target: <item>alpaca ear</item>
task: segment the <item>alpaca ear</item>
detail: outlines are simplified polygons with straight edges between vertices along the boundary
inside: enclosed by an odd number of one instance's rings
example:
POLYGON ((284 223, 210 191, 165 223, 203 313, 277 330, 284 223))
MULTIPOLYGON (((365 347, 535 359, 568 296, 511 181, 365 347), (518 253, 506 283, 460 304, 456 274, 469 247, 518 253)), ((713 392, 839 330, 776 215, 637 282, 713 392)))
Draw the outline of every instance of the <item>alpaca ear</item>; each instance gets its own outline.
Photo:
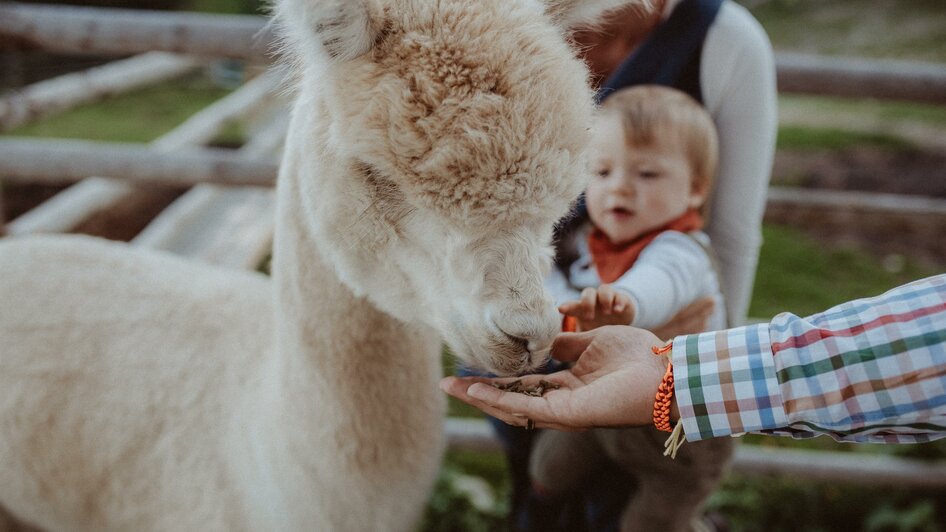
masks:
POLYGON ((380 11, 376 10, 373 0, 277 0, 277 9, 285 24, 297 28, 302 25, 302 31, 314 36, 330 58, 341 61, 354 59, 369 51, 373 47, 382 26, 380 11))
POLYGON ((618 8, 633 5, 638 5, 644 9, 652 7, 651 0, 542 0, 546 5, 546 10, 556 23, 565 28, 571 28, 592 24, 598 21, 605 12, 618 8))

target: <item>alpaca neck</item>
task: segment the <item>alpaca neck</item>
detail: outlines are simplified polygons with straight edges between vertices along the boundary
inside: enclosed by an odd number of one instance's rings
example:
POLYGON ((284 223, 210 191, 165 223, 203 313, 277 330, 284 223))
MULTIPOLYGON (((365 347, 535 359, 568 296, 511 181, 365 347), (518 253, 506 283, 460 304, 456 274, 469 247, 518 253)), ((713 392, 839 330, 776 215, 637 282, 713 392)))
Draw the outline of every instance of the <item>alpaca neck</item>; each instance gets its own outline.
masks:
POLYGON ((279 396, 274 414, 282 419, 280 431, 291 454, 303 462, 302 468, 321 478, 338 469, 356 477, 360 470, 375 478, 389 469, 401 474, 403 458, 421 445, 427 453, 439 453, 444 400, 436 385, 440 375, 439 340, 431 330, 402 322, 378 310, 365 298, 356 296, 341 280, 319 251, 312 233, 312 206, 305 204, 306 195, 301 191, 299 173, 287 171, 279 183, 276 238, 274 249, 273 274, 276 292, 275 318, 277 352, 273 393, 279 396))

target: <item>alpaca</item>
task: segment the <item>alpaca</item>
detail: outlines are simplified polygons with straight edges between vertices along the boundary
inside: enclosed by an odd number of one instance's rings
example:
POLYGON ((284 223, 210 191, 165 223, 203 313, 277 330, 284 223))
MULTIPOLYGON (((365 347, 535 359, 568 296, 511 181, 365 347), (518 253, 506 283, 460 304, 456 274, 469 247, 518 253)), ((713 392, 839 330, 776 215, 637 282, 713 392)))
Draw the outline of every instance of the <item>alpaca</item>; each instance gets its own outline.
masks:
POLYGON ((549 261, 551 228, 583 186, 584 157, 593 105, 586 70, 566 43, 566 29, 630 0, 282 0, 275 9, 294 63, 297 94, 277 188, 278 206, 272 277, 220 269, 85 236, 31 237, 0 242, 0 529, 25 525, 51 530, 411 530, 419 517, 442 457, 444 399, 437 387, 441 338, 463 362, 505 375, 528 370, 543 362, 559 320, 541 282, 549 261))

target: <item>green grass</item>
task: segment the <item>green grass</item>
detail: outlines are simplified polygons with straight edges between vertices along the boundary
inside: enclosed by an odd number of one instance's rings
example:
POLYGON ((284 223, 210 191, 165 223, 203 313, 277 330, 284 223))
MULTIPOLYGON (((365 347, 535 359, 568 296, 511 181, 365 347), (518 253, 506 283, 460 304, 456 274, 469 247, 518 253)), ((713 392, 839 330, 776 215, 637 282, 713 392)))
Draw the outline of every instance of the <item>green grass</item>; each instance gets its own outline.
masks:
MULTIPOLYGON (((448 416, 466 418, 479 418, 484 416, 481 411, 467 404, 452 397, 448 397, 448 416)), ((459 362, 456 358, 450 351, 449 347, 444 346, 441 355, 441 360, 445 375, 454 375, 459 362)))
POLYGON ((913 121, 928 125, 946 125, 946 106, 896 101, 886 101, 870 99, 856 99, 825 96, 795 95, 781 94, 778 99, 780 108, 803 107, 813 113, 831 113, 836 111, 860 115, 868 115, 881 120, 892 121, 913 121))
POLYGON ((863 146, 898 151, 913 149, 912 144, 900 138, 880 133, 863 133, 831 128, 815 128, 795 126, 780 126, 778 134, 777 149, 806 150, 841 150, 859 146, 863 146))
POLYGON ((185 9, 191 11, 226 14, 262 14, 261 10, 265 2, 258 0, 192 0, 185 5, 185 9))
POLYGON ((839 303, 852 299, 876 295, 906 282, 935 274, 935 270, 922 266, 907 258, 904 269, 898 273, 887 272, 878 258, 859 250, 828 248, 792 228, 767 225, 763 231, 764 238, 749 315, 766 318, 783 311, 806 315, 825 310, 839 303))
POLYGON ((764 26, 777 50, 790 50, 831 55, 858 56, 946 62, 946 8, 941 0, 847 0, 832 2, 821 0, 740 0, 764 26))
POLYGON ((182 79, 168 82, 120 95, 75 109, 10 131, 8 135, 37 137, 74 138, 102 141, 137 142, 149 142, 174 128, 191 115, 227 94, 230 91, 213 86, 203 75, 194 75, 182 79))
POLYGON ((466 473, 478 476, 484 479, 497 489, 502 490, 507 489, 505 475, 504 457, 501 452, 475 452, 457 449, 448 451, 445 458, 446 461, 466 473))
POLYGON ((910 490, 879 486, 857 486, 849 484, 812 483, 800 479, 784 477, 747 477, 732 474, 711 498, 707 507, 719 511, 729 519, 734 532, 751 531, 783 532, 808 531, 912 531, 935 532, 944 530, 943 517, 946 513, 946 490, 918 489, 910 490))

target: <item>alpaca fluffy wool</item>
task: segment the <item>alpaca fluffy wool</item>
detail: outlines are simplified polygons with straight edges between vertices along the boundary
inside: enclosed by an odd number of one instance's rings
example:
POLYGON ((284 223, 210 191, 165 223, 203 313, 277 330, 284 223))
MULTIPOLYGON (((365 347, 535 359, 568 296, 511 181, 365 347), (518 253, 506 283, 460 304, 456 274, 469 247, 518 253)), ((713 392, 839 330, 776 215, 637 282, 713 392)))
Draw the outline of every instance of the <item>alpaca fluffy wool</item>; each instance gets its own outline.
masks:
POLYGON ((296 99, 280 177, 272 280, 250 273, 228 271, 85 237, 46 237, 2 241, 0 253, 0 530, 19 522, 49 530, 413 530, 441 461, 444 400, 437 387, 441 338, 465 361, 498 372, 529 370, 543 361, 559 320, 541 281, 549 260, 551 227, 583 186, 584 156, 593 104, 584 68, 566 44, 564 23, 584 21, 622 1, 482 0, 281 0, 275 7, 294 70, 296 99))

